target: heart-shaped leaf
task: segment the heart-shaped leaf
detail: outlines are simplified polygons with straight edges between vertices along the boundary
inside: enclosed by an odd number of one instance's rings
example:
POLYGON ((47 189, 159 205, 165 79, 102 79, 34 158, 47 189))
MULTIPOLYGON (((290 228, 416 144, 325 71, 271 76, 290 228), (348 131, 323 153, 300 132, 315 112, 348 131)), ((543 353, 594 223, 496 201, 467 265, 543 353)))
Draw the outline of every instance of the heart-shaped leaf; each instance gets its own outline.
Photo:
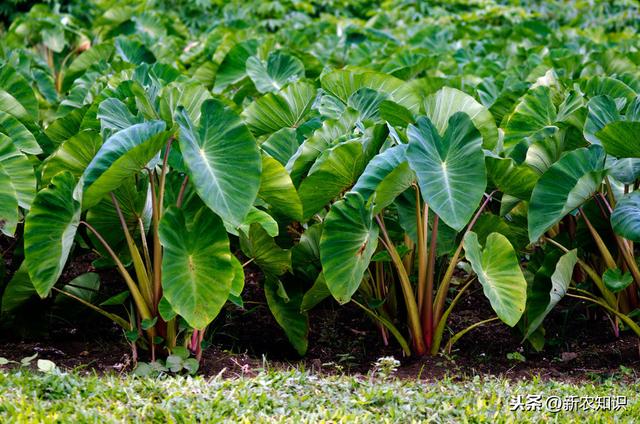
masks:
POLYGON ((216 317, 228 299, 234 274, 228 238, 222 221, 210 209, 203 207, 196 213, 192 222, 186 223, 183 211, 171 205, 164 213, 160 226, 160 240, 164 249, 162 263, 162 281, 163 293, 174 310, 196 329, 203 329, 216 317))
POLYGON ((492 233, 487 237, 484 249, 480 246, 477 236, 474 232, 468 232, 464 239, 464 246, 465 254, 483 287, 483 292, 490 302, 492 307, 500 319, 511 327, 515 326, 524 312, 526 303, 527 283, 520 268, 518 257, 512 246, 506 237, 498 233, 492 233))
POLYGON ((482 198, 486 187, 487 180, 481 136, 468 115, 461 111, 451 116, 446 131, 442 137, 438 133, 436 128, 426 116, 418 118, 416 126, 410 125, 407 131, 409 139, 409 146, 406 153, 410 166, 416 173, 418 183, 424 200, 447 225, 459 231, 468 223, 482 198))
POLYGON ((207 100, 202 104, 200 123, 197 128, 184 109, 180 107, 175 119, 180 127, 180 149, 192 182, 198 194, 207 206, 226 221, 237 227, 242 223, 256 198, 260 184, 261 160, 257 143, 238 115, 218 100, 207 100))
POLYGON ((347 303, 358 288, 378 243, 378 227, 373 222, 373 215, 372 206, 368 209, 362 196, 355 192, 350 192, 340 201, 333 204, 325 219, 320 244, 320 256, 324 275, 327 286, 336 300, 342 304, 347 303))
POLYGON ((80 219, 81 208, 79 203, 74 197, 74 192, 76 185, 76 180, 70 172, 64 172, 55 176, 48 187, 37 193, 25 222, 24 239, 25 260, 30 277, 36 290, 41 297, 46 297, 60 276, 71 250, 80 219))

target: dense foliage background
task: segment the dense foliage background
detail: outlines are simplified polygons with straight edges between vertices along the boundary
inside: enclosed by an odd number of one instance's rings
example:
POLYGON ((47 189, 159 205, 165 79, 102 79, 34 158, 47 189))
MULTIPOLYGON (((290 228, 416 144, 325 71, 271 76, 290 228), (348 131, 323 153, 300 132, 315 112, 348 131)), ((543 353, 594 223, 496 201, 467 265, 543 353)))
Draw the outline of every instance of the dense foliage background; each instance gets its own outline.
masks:
POLYGON ((269 308, 297 352, 304 356, 309 344, 309 311, 328 302, 353 303, 378 325, 382 344, 397 343, 408 356, 448 351, 468 330, 500 320, 536 351, 545 348, 544 318, 567 296, 587 302, 610 321, 612 334, 640 333, 638 325, 640 274, 634 243, 640 241, 640 202, 636 191, 640 174, 640 48, 638 3, 628 1, 537 2, 533 1, 148 1, 96 0, 88 2, 2 3, 0 42, 0 219, 3 276, 1 314, 4 328, 29 327, 30 312, 42 308, 74 321, 90 309, 119 325, 131 347, 166 359, 161 369, 196 371, 207 329, 223 308, 249 308, 242 299, 248 270, 255 276, 269 308), (490 316, 454 333, 447 326, 459 299, 471 287, 482 288, 490 316))

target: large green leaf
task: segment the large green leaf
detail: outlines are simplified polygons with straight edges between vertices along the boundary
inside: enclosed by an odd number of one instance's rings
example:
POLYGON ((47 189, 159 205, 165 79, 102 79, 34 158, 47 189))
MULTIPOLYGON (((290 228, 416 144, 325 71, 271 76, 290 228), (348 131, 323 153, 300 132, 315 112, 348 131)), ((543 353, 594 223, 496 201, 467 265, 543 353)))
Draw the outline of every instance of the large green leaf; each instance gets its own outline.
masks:
POLYGON ((0 165, 0 231, 11 238, 15 233, 19 217, 17 193, 12 183, 10 175, 0 165))
POLYGON ((93 46, 76 57, 71 63, 64 73, 64 76, 62 86, 63 91, 66 92, 72 84, 74 80, 84 73, 88 69, 92 66, 101 61, 105 61, 110 58, 114 51, 113 45, 105 43, 93 46))
POLYGON ((504 129, 504 144, 505 150, 509 150, 522 141, 534 141, 538 139, 546 137, 557 130, 556 122, 557 112, 552 99, 551 89, 546 86, 539 86, 532 89, 522 97, 512 113, 505 118, 504 129))
POLYGON ((222 221, 210 209, 203 207, 195 215, 193 222, 186 222, 183 210, 171 205, 164 213, 160 226, 160 239, 163 247, 162 272, 162 281, 163 293, 175 311, 179 314, 194 328, 203 329, 218 315, 228 298, 235 272, 232 262, 228 238, 222 221))
POLYGON ((24 241, 25 261, 31 279, 36 290, 41 297, 46 297, 60 276, 71 250, 80 219, 81 210, 79 202, 74 198, 74 190, 76 186, 76 180, 70 172, 64 172, 55 176, 48 187, 38 192, 33 202, 29 213, 26 218, 24 233, 24 241))
POLYGON ((0 110, 11 114, 22 122, 38 122, 39 118, 39 109, 36 97, 28 81, 21 75, 8 65, 5 65, 0 68, 0 110))
POLYGON ((289 160, 297 151, 300 146, 300 142, 298 141, 296 129, 290 128, 284 128, 272 134, 271 134, 265 142, 261 144, 261 149, 277 160, 283 165, 286 165, 289 160))
POLYGON ((379 212, 383 208, 389 205, 399 194, 403 192, 412 184, 415 179, 415 175, 408 165, 406 156, 407 144, 403 144, 388 149, 374 157, 368 164, 352 190, 361 194, 367 202, 375 194, 375 205, 374 213, 379 212))
POLYGON ((604 147, 607 153, 618 158, 640 158, 640 121, 615 121, 604 126, 596 135, 604 147))
POLYGON ((6 135, 0 134, 0 168, 9 175, 10 183, 9 185, 2 184, 1 186, 5 190, 13 189, 19 206, 25 209, 29 209, 36 192, 36 179, 33 166, 28 157, 20 152, 6 135))
POLYGON ((312 104, 316 97, 316 89, 311 83, 300 81, 288 85, 283 89, 277 93, 268 93, 258 99, 249 105, 243 112, 243 116, 253 133, 257 136, 265 134, 270 134, 286 127, 295 127, 299 125, 310 110, 312 104))
POLYGON ((261 225, 255 223, 250 226, 248 234, 243 232, 240 235, 240 245, 244 254, 255 262, 266 275, 276 277, 281 275, 291 269, 291 251, 280 247, 276 244, 274 240, 261 225))
POLYGON ((567 154, 554 164, 541 176, 533 190, 528 211, 528 226, 530 241, 535 242, 552 226, 561 220, 568 213, 580 206, 596 192, 604 176, 605 153, 601 146, 594 145, 590 147, 577 149, 567 154))
POLYGON ((616 205, 611 217, 611 224, 614 231, 622 237, 635 242, 640 242, 640 192, 635 191, 621 198, 616 205))
POLYGON ((120 100, 116 98, 109 98, 99 103, 97 117, 100 121, 102 134, 106 138, 112 134, 144 121, 141 116, 134 116, 126 105, 120 100))
POLYGON ((622 118, 618 110, 614 98, 604 95, 592 97, 588 103, 588 114, 584 126, 584 136, 586 140, 593 144, 601 144, 600 140, 597 138, 596 133, 606 126, 610 122, 621 120, 622 118))
POLYGON ((525 309, 527 289, 527 283, 520 268, 518 257, 512 246, 506 237, 498 233, 492 233, 487 237, 484 249, 480 246, 477 236, 474 232, 468 232, 464 239, 465 254, 483 287, 483 292, 490 302, 492 307, 500 319, 511 327, 515 326, 520 319, 525 309))
POLYGON ((494 119, 488 109, 471 96, 457 89, 448 87, 443 87, 437 92, 426 98, 424 102, 425 115, 429 118, 440 134, 443 134, 448 127, 451 116, 457 112, 463 112, 468 115, 482 136, 484 148, 491 150, 496 147, 498 140, 498 130, 494 119))
POLYGON ((12 115, 4 111, 0 110, 0 134, 4 134, 10 138, 15 146, 21 151, 28 154, 32 154, 36 155, 42 153, 42 149, 34 136, 25 125, 12 115))
POLYGON ((503 193, 528 201, 539 176, 530 166, 525 163, 518 165, 512 158, 503 158, 491 156, 486 157, 487 172, 491 183, 503 193))
POLYGON ((58 145, 65 141, 80 131, 85 116, 90 106, 89 104, 81 108, 72 110, 72 111, 50 123, 46 128, 45 133, 48 138, 54 145, 58 145))
POLYGON ((459 231, 468 223, 482 198, 486 187, 487 180, 481 136, 468 115, 461 111, 451 116, 446 131, 442 137, 438 133, 436 128, 426 116, 418 118, 416 126, 412 125, 408 127, 409 146, 406 153, 410 166, 416 173, 422 196, 432 210, 448 225, 459 231))
POLYGON ((83 130, 62 143, 55 152, 46 159, 42 168, 42 180, 46 182, 50 181, 53 176, 62 171, 70 171, 74 176, 78 178, 82 175, 89 164, 96 155, 102 145, 102 139, 97 131, 93 130, 83 130))
POLYGON ((187 113, 193 122, 199 122, 201 116, 202 104, 207 100, 212 98, 211 94, 205 87, 197 83, 192 82, 188 83, 173 83, 163 88, 160 94, 160 115, 166 122, 173 122, 173 117, 179 106, 184 107, 187 113))
POLYGON ((309 321, 306 313, 301 312, 302 294, 299 288, 294 288, 287 291, 287 299, 284 298, 280 295, 282 283, 272 277, 267 277, 264 284, 265 294, 268 305, 275 319, 285 332, 289 341, 300 355, 304 355, 307 351, 308 343, 309 321))
POLYGON ((36 295, 37 293, 30 279, 25 260, 23 261, 18 270, 14 274, 3 290, 0 312, 4 315, 19 307, 32 297, 36 295))
POLYGON ((180 108, 176 116, 176 120, 180 127, 180 148, 192 182, 198 194, 205 204, 225 220, 236 227, 241 224, 254 202, 260 186, 261 159, 257 143, 238 115, 218 100, 208 100, 203 103, 199 125, 197 129, 184 108, 180 108))
POLYGON ((315 164, 308 177, 304 179, 299 188, 299 194, 303 206, 304 218, 310 218, 328 203, 354 184, 366 165, 366 161, 360 141, 355 140, 340 144, 324 152, 315 164))
POLYGON ((258 196, 266 202, 277 212, 298 221, 302 220, 302 204, 299 195, 283 165, 273 158, 263 154, 262 161, 262 171, 260 187, 258 196))
POLYGON ((316 130, 313 135, 303 142, 293 156, 291 156, 286 165, 286 169, 290 172, 291 177, 294 184, 298 185, 303 176, 306 174, 319 156, 332 145, 351 134, 358 117, 357 112, 351 109, 346 109, 342 115, 336 119, 328 119, 323 122, 322 127, 316 130))
POLYGON ((249 40, 234 44, 225 42, 220 46, 220 50, 215 53, 214 62, 217 62, 217 55, 225 55, 220 60, 215 79, 215 84, 214 91, 220 93, 227 87, 240 81, 246 77, 246 62, 249 57, 255 55, 257 51, 258 42, 255 40, 249 40))
POLYGON ((298 79, 304 75, 304 65, 298 58, 278 51, 269 54, 266 63, 255 56, 249 57, 246 62, 246 71, 249 76, 258 90, 262 93, 278 91, 285 85, 298 79))
POLYGON ((574 268, 577 262, 577 248, 566 253, 558 260, 555 270, 551 276, 550 280, 550 284, 543 284, 547 281, 534 281, 535 285, 527 300, 527 315, 528 323, 525 338, 530 337, 540 326, 545 318, 549 313, 565 295, 569 287, 572 277, 574 268))
POLYGON ((82 177, 83 185, 83 194, 82 207, 86 209, 96 205, 107 194, 116 189, 129 177, 143 169, 158 153, 168 138, 168 133, 164 131, 166 124, 162 121, 152 121, 134 125, 116 133, 104 142, 85 170, 82 177))
POLYGON ((322 87, 325 91, 336 97, 346 104, 353 93, 362 88, 367 88, 389 96, 390 99, 411 111, 413 113, 417 113, 419 109, 420 97, 416 94, 409 84, 393 76, 368 70, 348 69, 340 69, 324 74, 320 79, 322 87))
POLYGON ((372 206, 368 209, 362 196, 358 193, 350 192, 345 195, 344 199, 334 204, 325 219, 320 244, 320 255, 326 284, 336 300, 342 304, 349 302, 352 296, 358 288, 360 284, 378 243, 378 227, 373 222, 373 215, 372 206))

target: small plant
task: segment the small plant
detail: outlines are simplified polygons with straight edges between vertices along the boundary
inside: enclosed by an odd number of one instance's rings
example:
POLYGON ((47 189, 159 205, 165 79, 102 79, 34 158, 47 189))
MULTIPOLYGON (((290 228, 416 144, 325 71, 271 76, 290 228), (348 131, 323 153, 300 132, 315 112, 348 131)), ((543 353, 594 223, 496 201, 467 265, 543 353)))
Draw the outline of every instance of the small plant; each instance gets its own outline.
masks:
POLYGON ((506 356, 509 360, 521 362, 526 362, 526 359, 524 355, 522 355, 522 353, 516 351, 514 352, 508 353, 506 356))
POLYGON ((377 377, 383 379, 387 379, 392 377, 397 371, 401 364, 399 360, 396 359, 392 356, 387 356, 378 358, 374 364, 373 370, 373 374, 377 377))
POLYGON ((140 377, 159 376, 166 374, 175 374, 186 373, 192 375, 196 373, 199 367, 199 361, 195 358, 190 357, 189 351, 183 347, 175 347, 171 355, 167 356, 166 360, 159 360, 149 363, 143 362, 139 362, 133 372, 133 374, 140 377))

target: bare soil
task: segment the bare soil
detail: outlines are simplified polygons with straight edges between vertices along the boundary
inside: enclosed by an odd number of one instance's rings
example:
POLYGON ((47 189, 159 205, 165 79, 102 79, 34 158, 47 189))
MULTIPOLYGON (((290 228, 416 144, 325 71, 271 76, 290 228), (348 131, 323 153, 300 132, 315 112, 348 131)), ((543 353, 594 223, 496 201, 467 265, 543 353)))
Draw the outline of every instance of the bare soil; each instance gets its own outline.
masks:
MULTIPOLYGON (((384 346, 378 328, 354 305, 339 306, 331 300, 326 301, 310 312, 309 354, 302 358, 297 355, 268 310, 257 272, 248 272, 244 295, 245 309, 230 305, 212 325, 206 340, 210 344, 204 352, 199 373, 206 375, 222 374, 229 377, 255 374, 265 367, 285 368, 295 366, 322 373, 366 373, 379 357, 392 355, 402 363, 397 375, 404 378, 440 379, 444 377, 465 378, 476 375, 493 375, 517 379, 538 376, 544 379, 576 381, 628 378, 636 378, 640 368, 640 343, 633 334, 624 333, 618 338, 614 335, 609 320, 599 310, 572 299, 564 299, 545 321, 547 344, 543 352, 536 352, 525 343, 521 343, 521 334, 499 322, 493 322, 470 332, 458 342, 450 353, 419 358, 404 358, 398 345, 391 338, 389 346, 384 346)), ((70 316, 40 302, 34 302, 23 310, 22 325, 9 325, 3 322, 0 331, 0 356, 16 361, 38 352, 38 357, 53 360, 59 367, 96 372, 129 372, 134 365, 131 349, 126 342, 121 330, 101 316, 86 310, 70 316)), ((451 332, 458 331, 473 323, 490 317, 490 307, 478 284, 463 297, 451 317, 451 332)), ((93 271, 91 254, 79 258, 65 270, 62 281, 69 281, 82 272, 93 271)), ((104 290, 115 293, 123 290, 124 286, 114 271, 100 272, 104 290)), ((7 265, 10 271, 16 267, 8 257, 7 265)))

